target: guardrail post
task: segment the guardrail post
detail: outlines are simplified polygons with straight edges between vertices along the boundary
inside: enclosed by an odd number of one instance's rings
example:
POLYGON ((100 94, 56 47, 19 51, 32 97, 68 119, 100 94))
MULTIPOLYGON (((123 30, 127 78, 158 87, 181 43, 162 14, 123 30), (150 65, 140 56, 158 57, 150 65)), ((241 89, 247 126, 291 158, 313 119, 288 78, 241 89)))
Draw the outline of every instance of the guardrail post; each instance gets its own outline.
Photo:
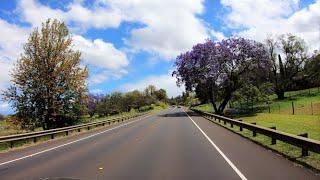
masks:
MULTIPOLYGON (((271 145, 275 145, 276 143, 276 138, 271 137, 271 145)), ((276 127, 274 126, 272 127, 269 128, 275 130, 276 130, 276 127)))
POLYGON ((90 130, 90 126, 89 127, 88 125, 87 130, 90 130))
POLYGON ((35 136, 33 139, 34 144, 35 143, 37 142, 37 138, 35 136))
POLYGON ((224 120, 224 124, 225 126, 227 122, 224 120))
POLYGON ((68 131, 66 131, 66 136, 68 136, 68 131))
MULTIPOLYGON (((243 129, 241 125, 239 127, 241 132, 242 130, 243 132, 243 129)), ((242 120, 240 118, 238 121, 242 122, 242 120)))
POLYGON ((81 132, 81 128, 80 129, 79 127, 78 132, 81 132))
MULTIPOLYGON (((253 137, 256 137, 257 133, 256 135, 256 131, 253 130, 252 133, 253 131, 253 137)), ((252 123, 250 124, 256 125, 256 123, 252 123)))
POLYGON ((231 121, 230 125, 232 129, 233 127, 233 123, 231 121))
POLYGON ((10 141, 10 148, 13 148, 14 144, 14 141, 10 141))
POLYGON ((218 120, 219 124, 221 121, 221 119, 219 117, 218 120))
POLYGON ((51 139, 54 139, 54 134, 51 134, 51 139))
MULTIPOLYGON (((301 156, 304 157, 309 155, 308 150, 309 149, 305 149, 303 146, 302 148, 302 152, 301 156)), ((304 133, 299 135, 297 135, 303 137, 308 138, 308 133, 304 133)))

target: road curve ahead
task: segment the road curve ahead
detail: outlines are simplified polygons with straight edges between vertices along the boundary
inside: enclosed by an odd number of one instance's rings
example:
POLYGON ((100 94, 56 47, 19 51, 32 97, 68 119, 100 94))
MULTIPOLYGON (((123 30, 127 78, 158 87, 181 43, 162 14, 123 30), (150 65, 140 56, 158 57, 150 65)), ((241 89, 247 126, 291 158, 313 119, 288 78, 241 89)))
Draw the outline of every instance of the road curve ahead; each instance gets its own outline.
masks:
POLYGON ((228 180, 237 179, 256 179, 260 180, 267 179, 288 179, 292 180, 297 179, 320 179, 320 177, 305 168, 296 166, 291 162, 241 137, 190 112, 186 113, 182 108, 172 108, 158 114, 150 116, 137 118, 133 120, 95 131, 22 149, 0 154, 0 180, 27 179, 81 179, 157 179, 211 179, 228 180))

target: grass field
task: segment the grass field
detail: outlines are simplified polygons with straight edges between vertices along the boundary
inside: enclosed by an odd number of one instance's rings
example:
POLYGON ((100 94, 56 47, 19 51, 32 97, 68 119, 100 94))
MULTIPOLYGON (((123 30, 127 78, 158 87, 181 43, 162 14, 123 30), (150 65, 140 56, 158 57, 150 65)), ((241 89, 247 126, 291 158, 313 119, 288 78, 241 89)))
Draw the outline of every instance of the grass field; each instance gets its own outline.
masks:
MULTIPOLYGON (((320 94, 316 88, 309 90, 290 92, 285 93, 287 97, 292 96, 284 100, 276 100, 274 95, 271 97, 272 101, 271 110, 271 114, 267 108, 260 112, 239 116, 235 115, 235 118, 241 119, 250 123, 254 122, 261 126, 268 127, 276 126, 277 130, 296 135, 304 133, 308 133, 309 138, 317 140, 320 140, 320 94), (292 116, 292 101, 295 106, 295 114, 292 116), (313 104, 312 109, 311 108, 311 101, 313 104), (280 105, 280 111, 278 110, 280 105)), ((276 145, 270 145, 271 138, 259 134, 257 137, 252 137, 252 132, 247 130, 239 131, 239 128, 231 128, 228 126, 225 127, 234 131, 235 132, 253 140, 263 145, 282 153, 291 158, 309 165, 320 170, 320 154, 312 153, 307 157, 301 157, 301 149, 279 141, 276 145)), ((209 104, 205 104, 194 107, 196 109, 208 112, 213 112, 212 106, 209 104)))
POLYGON ((249 123, 256 122, 258 126, 259 125, 266 127, 269 127, 276 126, 277 130, 290 133, 296 135, 304 133, 308 133, 309 137, 313 139, 320 140, 320 116, 304 115, 297 115, 275 114, 263 113, 259 113, 254 116, 240 118, 249 123))
POLYGON ((303 164, 310 167, 311 166, 312 168, 320 170, 320 154, 309 152, 309 156, 305 157, 301 157, 301 148, 296 147, 286 143, 279 141, 278 140, 276 145, 271 145, 271 138, 263 135, 259 134, 255 137, 252 136, 252 131, 251 131, 244 129, 241 132, 238 127, 234 126, 234 128, 232 128, 228 125, 224 125, 222 122, 220 125, 225 127, 235 132, 260 144, 266 147, 276 151, 282 154, 283 154, 290 159, 295 161, 298 163, 303 164))
POLYGON ((276 95, 271 95, 269 98, 271 103, 268 107, 267 102, 257 103, 256 106, 263 106, 262 112, 269 112, 269 108, 270 106, 270 109, 271 113, 284 114, 293 114, 293 108, 294 110, 294 114, 297 115, 320 115, 320 89, 318 88, 313 88, 309 89, 297 91, 294 91, 286 92, 285 95, 287 98, 283 100, 278 100, 276 99, 276 95), (293 102, 293 107, 292 105, 293 102))

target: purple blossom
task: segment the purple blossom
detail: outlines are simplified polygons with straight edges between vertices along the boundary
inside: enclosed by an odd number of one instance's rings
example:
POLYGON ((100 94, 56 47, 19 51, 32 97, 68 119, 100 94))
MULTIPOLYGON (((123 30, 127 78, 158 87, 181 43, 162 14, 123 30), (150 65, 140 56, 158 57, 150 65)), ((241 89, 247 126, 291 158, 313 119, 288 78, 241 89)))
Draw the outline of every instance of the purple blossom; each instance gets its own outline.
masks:
POLYGON ((262 69, 266 67, 268 63, 268 58, 266 49, 263 44, 252 40, 241 38, 229 38, 219 42, 215 42, 208 40, 204 43, 197 44, 189 51, 178 56, 175 63, 177 69, 172 73, 177 79, 177 85, 185 84, 186 90, 192 91, 200 84, 205 87, 209 87, 207 89, 212 96, 210 97, 214 107, 218 111, 225 108, 223 107, 215 107, 215 103, 218 101, 222 101, 222 106, 231 98, 232 93, 243 85, 250 77, 251 72, 260 68, 262 69))

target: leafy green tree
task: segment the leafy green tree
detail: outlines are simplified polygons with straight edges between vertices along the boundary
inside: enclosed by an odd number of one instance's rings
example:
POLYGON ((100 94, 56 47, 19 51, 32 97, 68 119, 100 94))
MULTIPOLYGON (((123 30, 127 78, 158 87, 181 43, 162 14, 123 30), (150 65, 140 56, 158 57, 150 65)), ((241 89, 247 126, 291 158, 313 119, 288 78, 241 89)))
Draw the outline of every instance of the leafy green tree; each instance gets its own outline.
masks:
POLYGON ((303 75, 303 66, 306 60, 307 60, 306 47, 304 40, 298 37, 291 34, 281 35, 277 40, 270 38, 266 40, 266 45, 268 50, 270 65, 271 63, 270 74, 270 79, 274 86, 274 91, 277 95, 278 99, 285 99, 284 92, 291 89, 297 79, 306 78, 303 75), (280 52, 276 51, 280 48, 280 52))
POLYGON ((305 66, 304 67, 305 76, 308 81, 309 84, 314 87, 316 86, 319 87, 320 85, 320 52, 318 51, 316 51, 312 57, 307 61, 305 66))
POLYGON ((232 97, 233 93, 245 85, 250 81, 257 81, 255 72, 261 69, 265 69, 268 60, 267 59, 266 49, 263 44, 252 40, 241 38, 229 38, 219 42, 215 42, 208 40, 207 42, 198 44, 193 47, 192 50, 178 56, 175 63, 177 70, 172 73, 177 79, 177 84, 179 85, 184 84, 187 92, 192 92, 196 89, 199 89, 198 85, 200 85, 204 88, 200 91, 207 93, 214 110, 218 114, 222 114, 227 104, 232 97))
POLYGON ((12 84, 4 93, 5 100, 11 101, 12 106, 16 111, 16 117, 23 128, 34 129, 35 127, 42 126, 44 130, 73 124, 82 115, 81 110, 83 109, 82 100, 87 89, 85 81, 87 77, 87 69, 80 66, 80 57, 81 53, 72 49, 72 41, 68 29, 64 23, 57 20, 52 20, 48 19, 42 26, 40 30, 36 28, 30 35, 28 41, 24 46, 24 52, 18 60, 12 74, 12 84))
POLYGON ((150 85, 146 87, 144 91, 145 94, 151 96, 153 96, 155 94, 156 88, 154 85, 150 85))
POLYGON ((125 101, 127 104, 127 109, 131 110, 132 109, 139 109, 142 105, 141 101, 142 103, 141 97, 142 99, 142 94, 137 90, 133 90, 135 91, 127 92, 125 95, 125 101))
POLYGON ((157 99, 157 100, 161 101, 166 102, 168 98, 167 95, 166 90, 162 89, 158 89, 160 90, 156 90, 154 93, 157 99))
POLYGON ((109 107, 111 110, 111 114, 118 114, 124 111, 125 111, 125 107, 123 107, 123 100, 122 93, 118 92, 113 92, 110 96, 110 104, 109 102, 110 107, 109 107))

